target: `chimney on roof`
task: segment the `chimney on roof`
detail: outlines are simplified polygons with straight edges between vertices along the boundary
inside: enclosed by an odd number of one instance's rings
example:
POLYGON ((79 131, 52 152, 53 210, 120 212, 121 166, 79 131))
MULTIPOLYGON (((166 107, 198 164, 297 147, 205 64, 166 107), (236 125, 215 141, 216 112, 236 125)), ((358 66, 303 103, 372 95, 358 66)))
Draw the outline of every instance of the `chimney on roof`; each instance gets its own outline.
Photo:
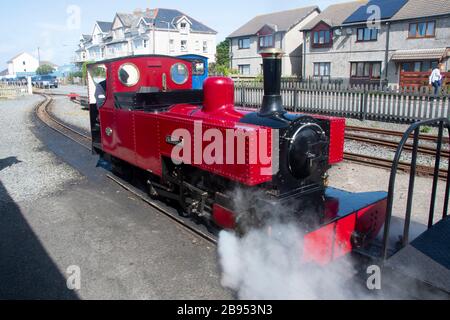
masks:
POLYGON ((136 8, 133 12, 134 15, 139 15, 143 14, 143 10, 140 8, 136 8))

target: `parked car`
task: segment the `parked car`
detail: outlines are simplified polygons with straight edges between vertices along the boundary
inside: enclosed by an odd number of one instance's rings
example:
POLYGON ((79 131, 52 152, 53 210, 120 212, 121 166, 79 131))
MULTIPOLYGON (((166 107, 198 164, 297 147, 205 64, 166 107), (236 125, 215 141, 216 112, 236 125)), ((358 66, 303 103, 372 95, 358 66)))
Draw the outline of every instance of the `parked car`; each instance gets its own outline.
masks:
POLYGON ((37 82, 39 81, 41 77, 39 76, 34 76, 32 77, 31 78, 32 85, 33 87, 37 86, 37 82))
POLYGON ((45 89, 46 88, 58 88, 58 81, 56 77, 47 75, 43 75, 45 76, 40 76, 39 79, 36 80, 36 87, 45 89))

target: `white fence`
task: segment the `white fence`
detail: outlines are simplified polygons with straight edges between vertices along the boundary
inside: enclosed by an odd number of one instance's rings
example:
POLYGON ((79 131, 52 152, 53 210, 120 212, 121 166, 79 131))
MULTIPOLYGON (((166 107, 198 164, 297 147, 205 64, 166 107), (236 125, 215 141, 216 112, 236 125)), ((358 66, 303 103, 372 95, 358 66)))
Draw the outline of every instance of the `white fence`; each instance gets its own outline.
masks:
POLYGON ((0 98, 14 98, 25 95, 32 94, 31 90, 31 86, 30 86, 26 83, 5 84, 0 83, 0 98))
MULTIPOLYGON (((352 87, 333 84, 293 83, 282 83, 281 93, 284 105, 287 110, 298 112, 319 113, 354 118, 394 122, 411 122, 440 117, 450 117, 450 95, 446 92, 442 92, 436 97, 428 87, 420 88, 382 88, 371 86, 358 86, 352 87)), ((237 82, 235 89, 236 104, 246 107, 260 107, 263 96, 263 87, 261 83, 237 82)))

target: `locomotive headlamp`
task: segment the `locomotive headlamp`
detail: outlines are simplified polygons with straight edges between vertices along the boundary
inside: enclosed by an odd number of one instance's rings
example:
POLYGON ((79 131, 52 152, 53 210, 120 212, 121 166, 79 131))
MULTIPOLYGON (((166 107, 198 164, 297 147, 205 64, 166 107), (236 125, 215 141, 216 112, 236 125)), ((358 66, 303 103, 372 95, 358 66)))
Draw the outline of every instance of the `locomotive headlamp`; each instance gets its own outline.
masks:
POLYGON ((189 77, 189 72, 185 64, 179 63, 175 63, 171 68, 171 73, 170 71, 172 81, 176 84, 181 85, 186 83, 189 77))
POLYGON ((134 64, 130 63, 125 63, 119 67, 118 73, 118 77, 121 83, 127 87, 131 87, 135 85, 139 82, 140 78, 140 74, 139 70, 134 64))

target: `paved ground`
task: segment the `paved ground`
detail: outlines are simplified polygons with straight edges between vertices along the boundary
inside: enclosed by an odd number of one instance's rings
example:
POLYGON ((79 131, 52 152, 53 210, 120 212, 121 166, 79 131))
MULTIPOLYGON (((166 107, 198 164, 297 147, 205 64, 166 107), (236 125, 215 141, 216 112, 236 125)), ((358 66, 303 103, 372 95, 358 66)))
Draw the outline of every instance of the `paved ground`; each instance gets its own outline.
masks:
POLYGON ((87 88, 86 86, 72 85, 62 85, 58 87, 60 88, 53 89, 49 89, 41 90, 41 91, 49 93, 58 94, 64 94, 75 93, 83 96, 87 96, 87 88))
POLYGON ((5 115, 0 120, 0 135, 9 139, 0 141, 0 298, 64 299, 225 299, 232 298, 231 294, 220 286, 215 248, 182 229, 172 222, 106 179, 103 170, 95 167, 96 159, 82 147, 69 142, 57 133, 41 125, 32 126, 29 116, 38 97, 28 97, 14 102, 0 102, 0 111, 5 115), (66 285, 67 269, 71 266, 78 266, 81 270, 81 290, 74 292, 68 290, 66 285), (27 184, 36 188, 33 194, 19 192, 22 187, 28 188, 27 184), (34 136, 47 142, 43 146, 34 136), (63 168, 64 174, 56 173, 63 168))

